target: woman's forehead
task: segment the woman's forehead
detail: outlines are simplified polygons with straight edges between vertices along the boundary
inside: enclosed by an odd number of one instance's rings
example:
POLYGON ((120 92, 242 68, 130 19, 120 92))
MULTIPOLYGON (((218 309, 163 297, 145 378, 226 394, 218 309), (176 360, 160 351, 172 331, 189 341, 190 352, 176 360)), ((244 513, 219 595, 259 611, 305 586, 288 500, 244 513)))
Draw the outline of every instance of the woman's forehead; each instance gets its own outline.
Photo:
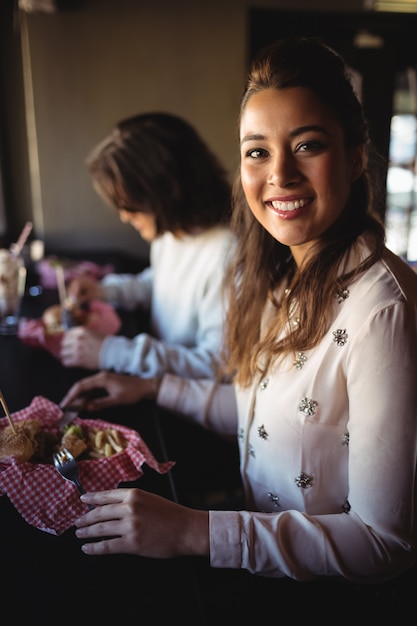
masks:
POLYGON ((334 124, 336 119, 331 110, 313 91, 304 87, 293 87, 280 90, 271 88, 260 91, 250 96, 242 112, 240 123, 240 132, 241 140, 248 136, 273 133, 277 128, 321 127, 325 128, 330 124, 334 124))

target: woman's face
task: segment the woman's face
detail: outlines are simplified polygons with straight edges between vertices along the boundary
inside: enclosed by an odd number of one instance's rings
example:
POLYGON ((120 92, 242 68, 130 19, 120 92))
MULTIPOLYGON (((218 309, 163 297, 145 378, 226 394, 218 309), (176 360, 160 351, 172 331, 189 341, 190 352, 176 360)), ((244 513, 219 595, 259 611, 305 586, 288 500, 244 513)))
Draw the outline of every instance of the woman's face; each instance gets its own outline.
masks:
POLYGON ((157 226, 155 217, 152 214, 140 212, 133 212, 122 209, 118 209, 119 219, 124 223, 128 223, 137 231, 146 242, 150 243, 157 237, 157 226))
POLYGON ((242 114, 240 128, 241 158, 241 179, 244 192, 251 211, 263 227, 278 241, 289 246, 297 265, 301 263, 310 248, 341 214, 346 204, 352 182, 362 172, 362 147, 347 152, 345 147, 343 129, 332 113, 309 89, 299 87, 280 90, 266 89, 250 97, 242 114))

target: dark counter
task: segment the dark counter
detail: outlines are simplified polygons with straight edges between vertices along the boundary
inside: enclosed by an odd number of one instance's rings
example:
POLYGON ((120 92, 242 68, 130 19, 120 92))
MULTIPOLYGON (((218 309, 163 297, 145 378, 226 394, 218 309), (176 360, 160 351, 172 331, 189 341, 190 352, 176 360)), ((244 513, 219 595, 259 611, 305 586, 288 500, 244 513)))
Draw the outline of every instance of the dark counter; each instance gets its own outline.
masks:
MULTIPOLYGON (((159 625, 167 619, 178 619, 184 617, 184 608, 190 616, 190 623, 203 623, 192 559, 157 560, 125 555, 94 557, 84 555, 72 528, 58 538, 28 525, 15 509, 6 496, 0 496, 0 522, 1 526, 0 559, 2 574, 2 618, 4 623, 17 624, 32 622, 44 625, 61 623, 96 624, 101 620, 116 624, 139 624, 143 620, 159 625)), ((17 336, 0 336, 0 386, 9 409, 12 413, 29 405, 34 396, 42 395, 58 404, 73 382, 92 372, 77 368, 66 368, 54 357, 42 349, 26 346, 17 336)), ((144 402, 125 407, 116 407, 99 413, 101 418, 137 429, 158 461, 167 460, 166 448, 154 403, 144 402)), ((160 475, 145 464, 143 477, 127 484, 151 491, 171 499, 177 498, 171 473, 160 475)), ((25 296, 22 313, 29 317, 39 317, 46 306, 56 301, 57 293, 47 291, 37 297, 25 296)))

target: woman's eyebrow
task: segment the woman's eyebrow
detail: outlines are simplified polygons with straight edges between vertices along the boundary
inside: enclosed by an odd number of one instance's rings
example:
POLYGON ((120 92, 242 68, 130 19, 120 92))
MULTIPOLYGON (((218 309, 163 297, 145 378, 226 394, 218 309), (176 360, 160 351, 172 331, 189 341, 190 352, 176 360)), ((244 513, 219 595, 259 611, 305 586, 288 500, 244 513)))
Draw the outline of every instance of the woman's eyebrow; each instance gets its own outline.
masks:
POLYGON ((250 134, 252 135, 247 135, 242 138, 241 141, 241 146, 244 142, 251 141, 257 140, 255 141, 265 140, 265 136, 261 134, 250 134))
POLYGON ((307 126, 302 126, 297 128, 290 132, 290 136, 297 136, 300 134, 307 132, 318 132, 326 135, 329 136, 329 132, 322 126, 318 125, 305 125, 307 126))
MULTIPOLYGON (((305 126, 297 127, 289 133, 289 137, 296 137, 301 134, 308 132, 318 132, 329 136, 329 132, 323 127, 319 125, 307 125, 305 126)), ((265 135, 259 133, 254 133, 244 136, 241 140, 241 145, 246 142, 251 141, 261 141, 266 139, 265 135)))

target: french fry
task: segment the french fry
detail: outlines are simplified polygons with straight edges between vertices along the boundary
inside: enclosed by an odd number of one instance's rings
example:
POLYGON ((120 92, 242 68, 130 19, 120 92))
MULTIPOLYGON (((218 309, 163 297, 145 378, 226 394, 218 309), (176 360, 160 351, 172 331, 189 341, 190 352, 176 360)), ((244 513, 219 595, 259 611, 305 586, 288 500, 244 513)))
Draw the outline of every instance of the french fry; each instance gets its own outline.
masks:
POLYGON ((101 453, 94 450, 92 450, 89 452, 89 456, 91 459, 95 459, 95 460, 103 458, 103 456, 101 453))
POLYGON ((110 430, 110 432, 107 433, 107 437, 108 441, 116 452, 119 452, 123 450, 123 447, 118 444, 113 435, 110 430))
POLYGON ((111 456, 124 450, 128 444, 122 433, 116 429, 108 427, 104 430, 96 428, 90 428, 88 432, 88 436, 90 447, 89 454, 90 458, 97 459, 111 456))
POLYGON ((112 456, 114 451, 110 443, 106 443, 104 446, 104 455, 108 457, 108 456, 112 456))
POLYGON ((126 441, 122 433, 116 429, 111 429, 111 432, 118 445, 122 447, 122 448, 126 447, 126 441))
POLYGON ((105 440, 105 435, 104 431, 100 430, 96 432, 95 437, 94 443, 96 448, 99 449, 100 449, 104 446, 105 440))

